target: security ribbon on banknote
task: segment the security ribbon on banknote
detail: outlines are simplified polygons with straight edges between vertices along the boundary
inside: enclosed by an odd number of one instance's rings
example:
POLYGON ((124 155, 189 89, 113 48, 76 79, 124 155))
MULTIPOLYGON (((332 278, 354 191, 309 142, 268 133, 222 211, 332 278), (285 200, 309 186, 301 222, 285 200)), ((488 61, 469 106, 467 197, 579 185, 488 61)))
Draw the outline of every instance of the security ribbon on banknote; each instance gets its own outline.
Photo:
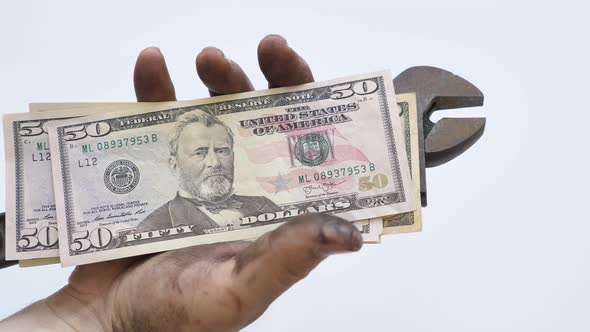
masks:
POLYGON ((350 220, 366 219, 412 211, 415 207, 414 196, 399 118, 395 117, 395 97, 389 73, 382 72, 293 87, 212 98, 183 107, 146 112, 132 112, 123 109, 112 113, 56 122, 48 124, 56 198, 61 262, 65 265, 82 264, 199 244, 255 237, 278 226, 292 216, 312 212, 336 213, 350 220))

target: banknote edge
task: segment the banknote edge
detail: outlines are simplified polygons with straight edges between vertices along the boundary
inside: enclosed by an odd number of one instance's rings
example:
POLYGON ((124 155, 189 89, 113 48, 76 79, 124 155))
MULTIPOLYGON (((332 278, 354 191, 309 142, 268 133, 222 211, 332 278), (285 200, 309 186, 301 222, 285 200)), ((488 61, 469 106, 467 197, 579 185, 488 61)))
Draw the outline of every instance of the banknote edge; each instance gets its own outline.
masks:
MULTIPOLYGON (((383 235, 419 232, 422 231, 422 212, 420 192, 415 190, 414 186, 411 187, 416 201, 416 211, 404 213, 405 214, 410 214, 413 220, 412 224, 384 227, 383 235)), ((417 98, 415 93, 397 94, 398 102, 407 102, 409 107, 408 110, 408 118, 417 118, 417 98), (407 100, 412 98, 412 103, 407 100)), ((409 165, 413 183, 420 183, 420 162, 419 158, 412 158, 412 150, 410 150, 409 157, 410 164, 409 165), (415 162, 415 166, 411 164, 415 162)), ((409 137, 410 149, 412 149, 411 143, 412 141, 411 137, 419 135, 418 126, 418 121, 406 121, 407 127, 405 132, 409 137)), ((417 145, 416 150, 419 151, 419 143, 417 137, 416 141, 417 145)))

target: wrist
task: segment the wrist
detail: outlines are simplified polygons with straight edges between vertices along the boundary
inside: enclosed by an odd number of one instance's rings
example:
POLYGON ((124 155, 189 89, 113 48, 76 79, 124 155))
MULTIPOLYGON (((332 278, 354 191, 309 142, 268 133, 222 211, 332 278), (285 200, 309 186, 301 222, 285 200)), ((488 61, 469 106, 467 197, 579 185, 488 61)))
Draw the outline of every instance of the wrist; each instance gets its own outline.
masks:
POLYGON ((56 293, 31 305, 0 322, 0 331, 62 331, 66 332, 75 331, 110 331, 101 320, 95 309, 89 304, 84 302, 73 295, 68 285, 56 293))
POLYGON ((67 332, 75 330, 65 322, 58 318, 47 304, 44 299, 29 306, 0 322, 0 331, 62 331, 67 332))

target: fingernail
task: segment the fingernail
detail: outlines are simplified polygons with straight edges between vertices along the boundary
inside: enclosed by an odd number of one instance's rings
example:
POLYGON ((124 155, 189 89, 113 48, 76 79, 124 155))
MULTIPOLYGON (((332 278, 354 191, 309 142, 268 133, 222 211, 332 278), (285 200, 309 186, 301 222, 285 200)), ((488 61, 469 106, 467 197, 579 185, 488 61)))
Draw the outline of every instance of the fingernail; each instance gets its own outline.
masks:
POLYGON ((146 53, 155 52, 161 55, 162 55, 162 53, 159 47, 154 46, 150 46, 144 49, 143 49, 141 53, 146 53))
POLYGON ((285 46, 289 47, 289 46, 288 42, 286 38, 278 34, 270 34, 265 38, 269 38, 280 39, 285 45, 285 46))
POLYGON ((208 47, 203 48, 201 52, 202 54, 205 53, 215 54, 219 55, 225 59, 227 60, 227 58, 224 53, 223 51, 222 51, 218 48, 212 46, 208 46, 208 47))
POLYGON ((342 244, 345 250, 354 251, 358 251, 362 246, 362 237, 360 233, 352 223, 342 218, 335 216, 322 214, 321 217, 323 219, 324 223, 321 230, 323 240, 328 244, 342 244))

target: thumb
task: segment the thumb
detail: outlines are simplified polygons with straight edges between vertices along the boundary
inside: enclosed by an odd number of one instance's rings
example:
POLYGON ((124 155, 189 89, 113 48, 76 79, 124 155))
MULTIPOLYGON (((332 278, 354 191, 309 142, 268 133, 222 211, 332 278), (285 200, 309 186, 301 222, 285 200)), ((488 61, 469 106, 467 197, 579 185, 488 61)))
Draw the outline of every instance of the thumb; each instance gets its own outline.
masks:
POLYGON ((233 269, 234 285, 242 300, 249 305, 252 305, 251 309, 263 311, 280 295, 295 283, 303 278, 323 260, 328 256, 335 253, 357 251, 362 247, 362 239, 361 234, 353 224, 341 218, 326 214, 306 214, 294 218, 277 229, 262 236, 238 255, 233 269))

